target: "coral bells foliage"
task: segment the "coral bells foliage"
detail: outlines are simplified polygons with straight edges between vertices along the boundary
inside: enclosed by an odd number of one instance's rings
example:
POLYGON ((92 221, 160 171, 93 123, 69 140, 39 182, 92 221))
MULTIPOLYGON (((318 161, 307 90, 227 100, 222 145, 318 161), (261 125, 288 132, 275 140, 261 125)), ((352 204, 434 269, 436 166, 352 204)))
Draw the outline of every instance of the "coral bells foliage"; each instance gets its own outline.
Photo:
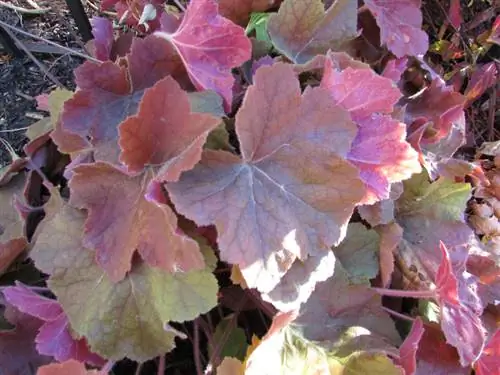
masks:
MULTIPOLYGON (((465 210, 472 191, 464 176, 471 174, 483 204, 497 210, 499 196, 478 164, 455 160, 452 156, 464 139, 463 95, 446 86, 436 73, 416 93, 406 91, 405 70, 429 69, 417 56, 426 53, 428 41, 422 29, 419 0, 366 0, 362 12, 355 1, 286 0, 278 1, 191 0, 186 8, 174 13, 160 1, 102 1, 103 8, 115 8, 122 20, 143 34, 116 33, 108 19, 93 19, 95 40, 90 45, 95 57, 75 70, 76 92, 55 91, 45 100, 52 116, 30 131, 27 157, 4 168, 0 177, 1 273, 11 270, 15 258, 25 250, 38 270, 47 276, 46 287, 33 287, 30 278, 3 288, 3 305, 33 322, 30 329, 5 315, 10 331, 0 333, 0 364, 16 369, 12 359, 19 357, 19 346, 8 349, 15 336, 28 342, 24 356, 39 367, 51 357, 58 363, 40 368, 39 374, 94 372, 86 367, 109 366, 125 357, 142 362, 172 351, 177 341, 188 337, 178 323, 194 321, 217 349, 203 365, 225 374, 337 374, 341 373, 440 374, 498 374, 500 337, 491 321, 498 318, 500 252, 490 237, 480 240, 465 220, 465 210), (273 320, 262 339, 241 336, 241 356, 223 356, 225 339, 206 316, 219 305, 244 315, 243 302, 251 300, 273 320), (361 46, 365 36, 358 24, 358 14, 367 12, 378 28, 374 47, 387 56, 374 70, 361 46), (268 37, 262 41, 242 27, 257 19, 251 12, 259 12, 268 37), (389 299, 383 305, 381 295, 413 298, 411 309, 389 299), (414 322, 398 332, 393 316, 414 322), (446 355, 429 355, 429 346, 441 347, 446 355)), ((498 160, 498 147, 490 146, 491 159, 498 160)))

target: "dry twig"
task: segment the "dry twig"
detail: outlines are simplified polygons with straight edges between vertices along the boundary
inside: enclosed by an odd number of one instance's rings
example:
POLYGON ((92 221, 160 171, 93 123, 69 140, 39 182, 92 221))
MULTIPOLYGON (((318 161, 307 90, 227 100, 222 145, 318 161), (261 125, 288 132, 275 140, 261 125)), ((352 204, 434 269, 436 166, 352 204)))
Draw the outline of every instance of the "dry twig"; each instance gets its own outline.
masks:
POLYGON ((0 26, 2 26, 6 29, 12 30, 20 34, 39 40, 43 41, 49 44, 59 48, 73 55, 78 56, 83 58, 97 63, 101 63, 101 61, 93 57, 56 43, 42 37, 34 35, 30 33, 8 24, 0 20, 0 26))
MULTIPOLYGON (((37 5, 36 5, 35 9, 29 9, 17 6, 13 4, 2 1, 0 1, 0 7, 4 7, 15 11, 19 13, 27 14, 36 15, 44 14, 50 11, 52 9, 50 7, 44 8, 42 8, 37 5)), ((36 4, 37 3, 31 2, 30 1, 30 5, 36 4)))

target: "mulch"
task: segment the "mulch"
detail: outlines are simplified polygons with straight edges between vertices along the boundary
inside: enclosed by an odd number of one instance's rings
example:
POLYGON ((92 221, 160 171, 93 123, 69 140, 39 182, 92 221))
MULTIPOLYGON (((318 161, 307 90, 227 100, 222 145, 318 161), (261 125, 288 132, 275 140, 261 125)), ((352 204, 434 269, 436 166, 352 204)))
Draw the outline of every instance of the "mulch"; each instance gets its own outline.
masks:
MULTIPOLYGON (((28 57, 14 57, 0 46, 0 137, 11 145, 18 153, 22 154, 22 148, 26 141, 24 134, 24 129, 37 121, 39 116, 48 115, 37 110, 36 96, 51 91, 58 86, 28 57)), ((0 20, 30 33, 44 38, 70 48, 82 49, 83 45, 78 34, 78 30, 68 10, 64 1, 58 0, 38 1, 39 6, 51 6, 51 11, 41 15, 27 15, 8 9, 0 7, 0 20)), ((83 59, 78 57, 52 53, 41 53, 33 52, 34 56, 47 67, 50 72, 67 88, 73 90, 75 89, 73 70, 82 63, 83 59)), ((10 163, 11 159, 4 146, 0 145, 0 167, 10 163)), ((37 42, 36 40, 17 34, 19 40, 27 44, 37 42)), ((15 0, 10 2, 26 8, 30 6, 19 0, 15 0)))

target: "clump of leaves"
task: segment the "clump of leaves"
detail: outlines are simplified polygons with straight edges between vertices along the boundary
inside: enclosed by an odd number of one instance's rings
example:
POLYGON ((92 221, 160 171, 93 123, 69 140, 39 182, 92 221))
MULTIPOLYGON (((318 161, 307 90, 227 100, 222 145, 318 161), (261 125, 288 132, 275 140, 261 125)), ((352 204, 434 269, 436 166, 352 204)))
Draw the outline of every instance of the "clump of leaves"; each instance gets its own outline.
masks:
MULTIPOLYGON (((51 117, 32 129, 23 164, 10 165, 0 191, 2 235, 0 273, 15 267, 14 259, 23 253, 47 277, 42 287, 20 277, 3 288, 4 304, 34 320, 29 360, 41 365, 47 357, 31 358, 37 352, 62 363, 41 367, 39 374, 98 373, 84 366, 102 366, 102 374, 124 357, 141 362, 166 354, 191 335, 184 322, 192 322, 194 354, 199 356, 199 327, 208 340, 207 360, 196 358, 196 371, 223 374, 336 374, 345 373, 416 374, 432 368, 435 373, 494 374, 498 367, 498 333, 490 322, 498 304, 499 250, 484 229, 484 205, 498 217, 498 148, 491 146, 494 167, 452 158, 464 141, 466 98, 444 82, 435 71, 421 81, 407 79, 415 72, 430 69, 421 58, 429 46, 417 0, 367 0, 361 9, 351 0, 218 1, 192 0, 175 15, 160 2, 104 1, 103 8, 115 6, 121 17, 135 27, 148 23, 143 36, 115 35, 108 19, 94 19, 92 50, 99 63, 87 61, 75 71, 77 92, 54 91, 48 99, 51 117), (257 309, 273 321, 264 336, 251 326, 241 331, 236 317, 257 309), (465 213, 471 195, 471 179, 477 187, 469 221, 477 233, 467 225, 465 213), (445 356, 428 355, 430 346, 441 347, 445 356), (213 311, 221 313, 217 328, 212 321, 213 311)), ((19 336, 26 329, 9 320, 19 336)))

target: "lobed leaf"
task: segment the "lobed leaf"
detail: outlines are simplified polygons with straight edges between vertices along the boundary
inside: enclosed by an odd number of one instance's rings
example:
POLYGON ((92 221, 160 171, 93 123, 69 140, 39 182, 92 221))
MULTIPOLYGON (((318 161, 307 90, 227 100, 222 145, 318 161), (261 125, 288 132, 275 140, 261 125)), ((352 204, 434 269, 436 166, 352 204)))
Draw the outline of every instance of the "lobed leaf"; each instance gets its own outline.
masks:
POLYGON ((109 359, 118 360, 124 357, 139 361, 144 361, 169 351, 175 346, 174 339, 178 331, 165 328, 168 321, 183 321, 192 319, 216 305, 217 281, 209 270, 191 271, 183 273, 172 273, 150 267, 143 263, 135 264, 126 277, 117 283, 113 283, 103 270, 95 263, 93 251, 82 246, 79 235, 83 231, 85 218, 84 213, 65 204, 60 211, 46 219, 31 255, 38 267, 45 272, 51 274, 48 284, 57 297, 69 319, 72 328, 80 335, 85 336, 92 350, 109 359))
POLYGON ((442 178, 432 183, 428 181, 427 173, 423 172, 404 182, 404 193, 396 202, 396 221, 403 229, 403 239, 398 249, 402 258, 409 267, 413 265, 428 280, 433 280, 441 260, 440 254, 435 250, 439 248, 439 241, 443 241, 450 247, 464 246, 474 240, 474 233, 463 221, 463 213, 470 195, 470 184, 458 183, 442 178))
POLYGON ((414 322, 411 329, 409 333, 400 347, 399 350, 400 351, 399 364, 403 367, 405 375, 411 375, 415 374, 417 369, 416 354, 419 347, 420 342, 425 331, 423 323, 421 319, 417 318, 414 322))
POLYGON ((500 363, 500 330, 498 329, 492 334, 481 355, 477 361, 474 365, 474 368, 477 375, 491 375, 498 371, 500 363))
POLYGON ((360 169, 360 176, 367 188, 362 204, 372 204, 379 200, 389 198, 390 184, 407 179, 413 174, 421 171, 417 153, 406 141, 406 126, 389 115, 393 110, 395 104, 401 96, 400 91, 394 86, 392 81, 376 74, 371 69, 359 69, 348 67, 341 71, 334 70, 334 61, 327 58, 325 62, 324 73, 320 86, 327 89, 334 102, 349 111, 358 128, 358 132, 347 159, 360 169))
POLYGON ((13 287, 8 287, 3 291, 7 301, 24 313, 42 320, 45 323, 41 325, 35 338, 36 348, 40 354, 54 357, 58 361, 64 361, 72 359, 99 366, 104 364, 105 360, 90 351, 85 338, 74 338, 66 315, 58 302, 39 295, 35 293, 22 284, 18 283, 13 287))
POLYGON ((423 55, 427 52, 429 41, 427 34, 421 29, 422 23, 422 14, 420 10, 421 0, 366 0, 365 4, 369 9, 375 18, 380 30, 380 38, 382 43, 386 44, 389 49, 399 58, 406 55, 413 56, 423 55))
POLYGON ((160 79, 168 75, 178 78, 182 83, 182 64, 179 58, 167 42, 153 36, 149 36, 144 39, 134 39, 131 50, 126 59, 127 64, 115 63, 108 61, 98 64, 90 62, 86 62, 75 70, 75 78, 79 89, 72 98, 64 102, 64 109, 61 116, 61 125, 60 132, 68 133, 71 138, 70 147, 65 146, 67 136, 59 133, 59 137, 53 138, 56 143, 61 145, 63 151, 71 150, 72 152, 93 149, 95 160, 117 163, 119 154, 118 140, 118 125, 128 117, 136 113, 145 89, 153 85, 160 79))
POLYGON ((343 242, 338 246, 333 249, 335 255, 345 271, 348 273, 350 282, 355 284, 360 283, 364 283, 377 276, 379 272, 379 256, 378 252, 380 240, 379 235, 373 230, 368 230, 362 223, 351 223, 348 227, 347 235, 343 242))
POLYGON ((38 319, 23 313, 6 303, 2 303, 5 307, 4 315, 7 321, 16 327, 12 330, 4 331, 0 331, 0 375, 23 374, 30 374, 40 366, 50 362, 50 357, 45 356, 38 353, 35 347, 34 341, 42 322, 38 319))
POLYGON ((171 42, 181 57, 191 80, 198 90, 210 89, 216 92, 224 98, 226 110, 230 110, 232 103, 232 89, 234 82, 234 78, 231 73, 231 69, 241 65, 251 57, 251 42, 246 36, 243 28, 220 15, 217 2, 213 0, 191 0, 188 6, 178 29, 172 34, 160 31, 154 34, 171 42))
POLYGON ((348 0, 338 0, 325 11, 323 2, 319 0, 284 0, 280 7, 278 13, 271 15, 268 22, 268 32, 275 47, 294 62, 300 64, 306 63, 318 55, 325 54, 329 49, 338 50, 343 44, 357 36, 357 2, 348 0))
POLYGON ((133 255, 136 250, 149 265, 171 272, 197 270, 204 268, 204 261, 197 242, 177 231, 177 218, 168 205, 164 195, 156 194, 157 199, 147 199, 148 185, 153 177, 149 171, 144 174, 131 176, 108 164, 99 162, 91 165, 81 165, 73 169, 73 175, 69 183, 72 194, 70 200, 71 205, 88 211, 83 237, 83 246, 95 250, 97 264, 104 269, 109 278, 115 282, 122 280, 131 268, 133 255))
POLYGON ((322 88, 309 88, 301 95, 299 83, 291 67, 278 62, 270 67, 261 67, 254 78, 254 83, 247 91, 243 104, 236 117, 236 129, 240 143, 242 158, 224 151, 205 150, 200 163, 192 170, 184 173, 178 182, 166 184, 171 197, 178 211, 200 225, 216 224, 219 236, 218 241, 222 260, 239 265, 249 287, 256 287, 263 292, 271 291, 297 258, 305 261, 308 255, 321 254, 343 239, 347 223, 354 207, 363 193, 362 183, 358 180, 356 169, 343 159, 355 134, 355 127, 344 110, 332 103, 322 88))
POLYGON ((189 98, 186 92, 182 90, 177 82, 169 76, 157 82, 152 88, 146 90, 139 107, 137 115, 130 117, 119 125, 119 143, 121 150, 120 161, 126 165, 129 172, 142 172, 147 165, 162 166, 156 179, 162 181, 176 181, 182 172, 193 168, 200 159, 203 146, 208 136, 209 132, 219 124, 220 119, 209 114, 193 113, 190 108, 189 98))

